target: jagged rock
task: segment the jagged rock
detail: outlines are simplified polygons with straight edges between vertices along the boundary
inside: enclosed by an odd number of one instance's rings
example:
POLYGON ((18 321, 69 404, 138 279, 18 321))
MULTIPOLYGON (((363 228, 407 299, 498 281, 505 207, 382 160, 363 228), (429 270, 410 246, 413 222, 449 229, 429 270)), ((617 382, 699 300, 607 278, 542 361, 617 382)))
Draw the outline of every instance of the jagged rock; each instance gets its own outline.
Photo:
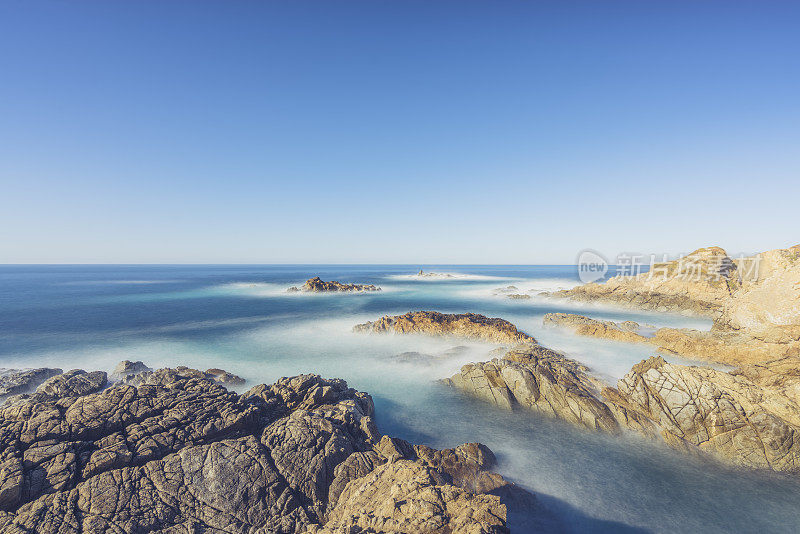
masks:
POLYGON ((511 294, 507 295, 507 298, 515 300, 526 300, 531 299, 531 295, 527 294, 511 294))
POLYGON ((776 328, 800 326, 800 244, 787 249, 777 249, 733 261, 722 248, 716 247, 700 249, 685 257, 671 262, 655 264, 649 272, 633 276, 616 276, 603 283, 593 283, 547 294, 556 297, 566 297, 583 301, 602 301, 661 311, 670 310, 695 313, 712 317, 715 329, 725 331, 747 331, 751 336, 767 335, 776 328))
POLYGON ((448 314, 432 311, 417 311, 398 316, 386 316, 376 321, 357 325, 353 328, 353 332, 371 332, 382 333, 391 332, 407 334, 414 333, 459 338, 505 344, 530 343, 537 343, 534 338, 520 331, 511 323, 499 318, 489 318, 485 316, 471 313, 461 314, 448 314))
POLYGON ((599 398, 601 383, 589 375, 586 367, 556 352, 540 346, 524 346, 508 352, 502 359, 494 359, 488 362, 464 365, 459 373, 442 382, 505 408, 511 408, 517 405, 580 425, 613 433, 619 431, 619 425, 610 410, 599 398))
POLYGON ((323 281, 317 276, 306 281, 301 288, 292 287, 287 290, 291 292, 303 291, 308 292, 353 292, 376 291, 380 291, 381 288, 371 284, 344 284, 337 281, 323 281))
POLYGON ((53 368, 21 369, 8 369, 2 368, 0 371, 0 404, 10 396, 29 393, 33 391, 46 380, 63 372, 61 369, 53 368))
POLYGON ((258 385, 242 395, 228 391, 207 373, 184 367, 143 372, 100 392, 86 386, 95 373, 70 372, 65 379, 50 384, 45 393, 0 408, 0 510, 0 529, 14 533, 171 532, 285 533, 311 531, 341 532, 359 525, 419 532, 442 532, 441 527, 450 532, 505 532, 506 507, 498 493, 516 492, 529 495, 487 470, 493 463, 492 452, 477 443, 440 451, 379 435, 372 419, 373 403, 369 395, 350 389, 343 380, 324 380, 314 374, 282 379, 271 385, 258 385))
POLYGON ((780 361, 781 369, 771 374, 768 366, 744 368, 762 384, 750 380, 741 370, 733 373, 700 367, 669 364, 659 357, 653 357, 638 364, 613 388, 592 377, 584 366, 542 347, 528 347, 508 352, 503 358, 464 366, 460 373, 442 382, 506 408, 519 406, 585 427, 613 433, 626 429, 661 439, 670 447, 694 453, 710 453, 722 460, 742 466, 800 473, 800 363, 780 361))
POLYGON ((153 370, 141 361, 132 362, 128 360, 123 360, 115 367, 110 376, 110 378, 116 381, 123 380, 132 375, 135 375, 147 371, 151 371, 153 370))
POLYGON ((691 444, 725 459, 744 466, 794 472, 800 471, 800 406, 789 399, 758 386, 744 377, 712 369, 669 364, 659 357, 653 357, 638 364, 619 382, 617 388, 628 407, 648 417, 661 428, 662 434, 691 444))

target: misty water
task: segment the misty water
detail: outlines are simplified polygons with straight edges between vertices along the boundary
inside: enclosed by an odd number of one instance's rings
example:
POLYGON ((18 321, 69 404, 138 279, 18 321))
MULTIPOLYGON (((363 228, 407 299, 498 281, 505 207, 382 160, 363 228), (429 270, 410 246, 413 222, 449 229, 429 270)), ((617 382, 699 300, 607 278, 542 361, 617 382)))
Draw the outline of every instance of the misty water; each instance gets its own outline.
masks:
POLYGON ((586 364, 598 375, 615 382, 632 364, 653 354, 648 347, 577 337, 564 331, 542 328, 542 315, 553 311, 576 312, 613 320, 634 320, 647 325, 708 328, 708 320, 576 304, 537 296, 537 292, 576 285, 574 267, 424 266, 426 270, 454 273, 452 278, 420 280, 411 276, 420 266, 0 266, 0 367, 54 367, 111 370, 121 359, 142 360, 152 367, 182 365, 199 368, 220 367, 248 378, 249 385, 307 372, 346 379, 351 386, 372 394, 381 432, 440 448, 476 440, 488 445, 498 456, 497 471, 538 495, 537 508, 511 518, 512 531, 599 532, 796 532, 800 521, 800 482, 791 476, 731 468, 712 461, 688 457, 635 437, 616 438, 586 431, 520 410, 506 412, 436 383, 468 362, 485 360, 493 346, 414 336, 354 334, 351 326, 386 315, 411 311, 474 312, 507 319, 542 343, 586 364), (364 294, 289 294, 286 289, 314 275, 346 282, 375 283, 384 291, 364 294), (527 300, 511 300, 492 291, 509 285, 534 296, 527 300), (395 356, 414 352, 436 356, 431 360, 395 356))

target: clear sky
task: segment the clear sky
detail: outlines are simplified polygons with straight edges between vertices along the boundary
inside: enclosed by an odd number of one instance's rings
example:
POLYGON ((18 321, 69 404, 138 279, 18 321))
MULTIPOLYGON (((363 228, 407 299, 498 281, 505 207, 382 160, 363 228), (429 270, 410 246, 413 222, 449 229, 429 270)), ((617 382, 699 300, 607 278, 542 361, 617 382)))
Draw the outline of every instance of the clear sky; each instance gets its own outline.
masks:
POLYGON ((8 1, 0 3, 0 262, 214 262, 573 263, 579 250, 590 247, 610 255, 623 251, 679 253, 714 243, 736 252, 791 246, 800 240, 800 2, 672 1, 372 1, 366 2, 8 1))

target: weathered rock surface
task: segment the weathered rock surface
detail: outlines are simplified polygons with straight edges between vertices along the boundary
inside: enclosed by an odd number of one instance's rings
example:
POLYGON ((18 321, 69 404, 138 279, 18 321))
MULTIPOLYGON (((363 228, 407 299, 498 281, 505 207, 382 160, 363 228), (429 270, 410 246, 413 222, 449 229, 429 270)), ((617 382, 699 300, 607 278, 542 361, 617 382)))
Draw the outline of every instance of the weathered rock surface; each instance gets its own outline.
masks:
POLYGON ((723 249, 716 247, 700 249, 682 259, 654 265, 649 272, 633 276, 616 276, 603 283, 590 283, 572 289, 553 292, 549 296, 566 297, 583 301, 611 302, 652 310, 691 312, 714 318, 714 330, 733 331, 746 330, 751 336, 780 335, 784 328, 800 326, 800 245, 786 249, 776 249, 738 260, 732 260, 723 249))
POLYGON ((462 314, 448 314, 432 311, 419 311, 397 316, 386 316, 376 321, 357 325, 352 329, 356 332, 394 333, 405 334, 413 333, 473 340, 504 344, 537 343, 534 338, 520 331, 511 323, 499 318, 490 318, 483 315, 470 313, 462 314))
POLYGON ((442 382, 446 384, 459 388, 472 395, 509 409, 516 405, 590 428, 616 433, 620 428, 611 411, 599 398, 602 383, 588 374, 588 368, 552 350, 539 346, 528 345, 509 351, 501 358, 482 363, 468 364, 462 367, 459 373, 442 382))
POLYGON ((777 328, 770 331, 768 336, 752 334, 745 330, 735 331, 701 331, 690 329, 662 328, 644 327, 632 321, 617 323, 610 321, 602 321, 579 315, 562 313, 549 313, 544 316, 543 321, 546 326, 566 327, 579 335, 625 342, 647 343, 655 346, 660 353, 678 355, 688 359, 713 361, 735 366, 765 363, 789 357, 800 358, 800 328, 777 328))
POLYGON ((459 373, 443 382, 505 408, 522 407, 592 429, 615 433, 628 429, 648 436, 659 437, 670 446, 681 450, 710 453, 721 460, 743 466, 793 472, 800 471, 800 365, 782 362, 787 367, 773 373, 768 367, 748 368, 752 378, 740 370, 732 373, 700 367, 674 365, 655 357, 637 364, 615 387, 604 387, 602 382, 588 374, 587 368, 548 349, 531 346, 508 352, 503 358, 464 366, 459 373), (792 381, 785 379, 788 373, 794 373, 792 381))
POLYGON ((547 294, 551 296, 571 298, 575 300, 609 302, 640 308, 661 311, 681 311, 716 317, 721 315, 722 306, 739 284, 736 274, 736 265, 721 247, 709 247, 697 250, 682 259, 654 265, 649 272, 631 276, 616 276, 603 283, 591 283, 547 294))
POLYGON ((379 435, 372 420, 373 406, 370 396, 347 387, 346 382, 307 375, 282 379, 272 385, 259 385, 241 395, 226 390, 207 373, 187 368, 140 372, 104 390, 96 390, 106 375, 73 371, 40 387, 42 391, 0 409, 0 530, 13 533, 170 532, 282 533, 287 532, 507 532, 505 495, 523 492, 488 470, 494 462, 490 451, 477 443, 440 451, 379 435))
POLYGON ((63 372, 61 369, 53 368, 38 368, 36 369, 0 369, 0 403, 10 396, 29 393, 36 389, 38 386, 48 379, 63 372))
POLYGON ((352 292, 379 291, 382 289, 374 285, 358 284, 346 284, 335 281, 323 281, 317 276, 306 281, 301 288, 292 287, 288 291, 323 292, 352 292))

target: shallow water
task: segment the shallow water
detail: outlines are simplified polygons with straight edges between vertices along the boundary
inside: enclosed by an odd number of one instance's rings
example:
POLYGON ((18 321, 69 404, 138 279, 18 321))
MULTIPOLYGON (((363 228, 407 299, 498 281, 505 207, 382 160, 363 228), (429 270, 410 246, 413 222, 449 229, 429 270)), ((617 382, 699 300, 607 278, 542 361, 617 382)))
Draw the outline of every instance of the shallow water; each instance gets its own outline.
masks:
POLYGON ((499 472, 538 494, 540 509, 511 519, 514 531, 599 532, 796 532, 800 519, 800 481, 783 475, 745 471, 691 458, 634 438, 619 439, 583 431, 523 411, 505 412, 437 384, 436 379, 452 375, 463 363, 485 359, 492 345, 451 342, 431 338, 352 334, 352 325, 384 315, 419 310, 474 312, 508 319, 541 342, 589 365, 596 373, 612 381, 624 374, 634 363, 652 354, 650 347, 577 337, 561 330, 542 328, 542 315, 556 311, 581 313, 612 320, 630 319, 644 324, 708 328, 708 320, 577 304, 535 296, 537 292, 575 285, 574 267, 422 266, 427 271, 453 273, 453 278, 415 280, 418 266, 0 266, 0 367, 47 366, 110 370, 121 359, 140 359, 152 366, 183 364, 199 368, 222 367, 256 383, 305 372, 345 378, 352 386, 374 395, 378 424, 383 432, 440 448, 478 440, 492 447, 500 461, 499 472), (315 275, 339 281, 380 284, 380 293, 306 295, 285 293, 285 289, 315 275), (408 351, 440 356, 431 363, 402 362, 392 357, 408 351), (534 298, 516 301, 492 294, 494 289, 510 285, 534 298))

